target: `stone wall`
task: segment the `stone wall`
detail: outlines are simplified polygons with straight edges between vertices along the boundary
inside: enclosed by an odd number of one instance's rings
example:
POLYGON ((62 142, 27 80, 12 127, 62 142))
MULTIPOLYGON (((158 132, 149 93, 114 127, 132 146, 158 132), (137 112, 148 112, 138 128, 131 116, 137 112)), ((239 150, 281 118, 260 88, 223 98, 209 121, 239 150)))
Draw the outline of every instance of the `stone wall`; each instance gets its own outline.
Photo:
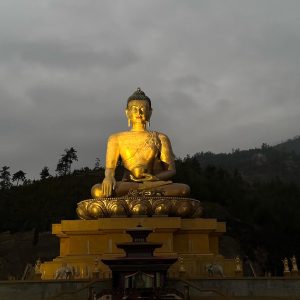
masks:
POLYGON ((231 296, 246 297, 285 297, 289 299, 297 297, 300 299, 300 278, 285 278, 281 277, 267 278, 263 277, 259 278, 252 278, 242 278, 232 279, 228 278, 220 279, 201 279, 184 281, 176 280, 170 280, 169 282, 170 286, 182 291, 184 290, 184 285, 191 284, 189 289, 192 300, 204 295, 216 295, 216 293, 210 292, 201 292, 192 286, 205 290, 209 289, 217 291, 225 295, 231 296))
MULTIPOLYGON (((191 299, 199 299, 204 296, 217 296, 217 293, 209 292, 201 292, 201 290, 214 290, 221 294, 229 296, 233 299, 236 297, 247 297, 247 299, 264 299, 264 297, 271 299, 274 297, 274 299, 300 299, 300 278, 251 278, 231 279, 208 279, 181 281, 173 279, 169 281, 169 286, 178 290, 184 293, 184 285, 190 285, 189 290, 191 299)), ((0 281, 0 300, 77 300, 88 299, 92 290, 99 292, 103 289, 109 289, 112 281, 108 280, 91 281, 85 280, 61 280, 59 281, 0 281)))
POLYGON ((62 299, 67 300, 80 300, 84 299, 87 300, 93 288, 97 293, 104 289, 110 288, 111 284, 110 280, 93 282, 85 280, 78 280, 74 281, 68 280, 59 280, 55 281, 0 281, 0 300, 58 300, 62 299))

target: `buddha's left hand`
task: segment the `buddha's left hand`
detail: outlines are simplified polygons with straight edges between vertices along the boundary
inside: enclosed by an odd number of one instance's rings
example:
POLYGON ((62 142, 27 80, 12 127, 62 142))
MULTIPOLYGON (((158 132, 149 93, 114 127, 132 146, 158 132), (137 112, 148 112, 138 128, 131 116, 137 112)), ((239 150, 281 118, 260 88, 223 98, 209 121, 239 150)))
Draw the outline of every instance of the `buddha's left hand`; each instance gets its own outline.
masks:
POLYGON ((147 173, 143 173, 143 181, 157 181, 159 180, 158 177, 157 177, 154 175, 147 173))

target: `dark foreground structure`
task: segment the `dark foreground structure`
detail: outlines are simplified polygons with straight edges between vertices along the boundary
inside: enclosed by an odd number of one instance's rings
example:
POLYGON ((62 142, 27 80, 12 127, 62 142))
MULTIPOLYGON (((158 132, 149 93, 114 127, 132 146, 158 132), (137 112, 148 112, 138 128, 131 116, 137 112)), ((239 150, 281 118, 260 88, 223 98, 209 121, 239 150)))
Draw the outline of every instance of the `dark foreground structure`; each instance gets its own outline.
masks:
MULTIPOLYGON (((294 278, 285 278, 266 278, 214 279, 192 280, 187 281, 178 279, 168 280, 168 284, 166 287, 171 295, 178 297, 177 299, 189 299, 194 300, 198 299, 203 300, 209 299, 213 300, 218 299, 270 300, 300 300, 300 279, 294 278)), ((105 299, 113 299, 104 297, 112 290, 112 281, 107 279, 105 280, 97 280, 93 281, 83 280, 35 281, 4 281, 0 282, 0 300, 84 300, 105 299)))
POLYGON ((154 231, 139 225, 137 227, 126 230, 126 233, 130 235, 132 239, 132 242, 118 243, 117 247, 124 250, 126 254, 124 257, 120 257, 113 259, 102 259, 103 263, 109 266, 112 272, 112 287, 114 292, 119 291, 120 299, 127 295, 133 294, 136 297, 140 297, 160 299, 165 286, 167 285, 167 271, 171 265, 177 261, 177 258, 163 256, 165 257, 154 256, 153 254, 156 248, 160 248, 163 243, 148 242, 147 239, 148 235, 154 231))

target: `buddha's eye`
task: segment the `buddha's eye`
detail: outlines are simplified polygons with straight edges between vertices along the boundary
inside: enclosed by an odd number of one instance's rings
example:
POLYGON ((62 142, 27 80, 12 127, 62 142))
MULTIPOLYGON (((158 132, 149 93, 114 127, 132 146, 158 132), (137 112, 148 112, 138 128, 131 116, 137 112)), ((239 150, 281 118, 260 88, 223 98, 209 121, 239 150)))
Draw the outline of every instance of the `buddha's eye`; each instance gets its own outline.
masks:
POLYGON ((133 112, 136 113, 140 112, 140 111, 144 113, 145 111, 145 107, 141 107, 133 106, 129 109, 133 112))

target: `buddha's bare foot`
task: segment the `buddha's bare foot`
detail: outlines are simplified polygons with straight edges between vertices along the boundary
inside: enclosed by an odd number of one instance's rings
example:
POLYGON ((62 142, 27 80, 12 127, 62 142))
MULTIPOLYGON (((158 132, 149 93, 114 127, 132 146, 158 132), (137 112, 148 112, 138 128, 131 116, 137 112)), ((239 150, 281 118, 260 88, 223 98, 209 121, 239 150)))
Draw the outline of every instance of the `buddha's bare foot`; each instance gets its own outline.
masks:
POLYGON ((171 183, 173 184, 166 185, 162 187, 162 189, 164 192, 164 196, 175 197, 175 196, 182 197, 186 197, 190 195, 190 188, 188 185, 181 183, 171 183))

